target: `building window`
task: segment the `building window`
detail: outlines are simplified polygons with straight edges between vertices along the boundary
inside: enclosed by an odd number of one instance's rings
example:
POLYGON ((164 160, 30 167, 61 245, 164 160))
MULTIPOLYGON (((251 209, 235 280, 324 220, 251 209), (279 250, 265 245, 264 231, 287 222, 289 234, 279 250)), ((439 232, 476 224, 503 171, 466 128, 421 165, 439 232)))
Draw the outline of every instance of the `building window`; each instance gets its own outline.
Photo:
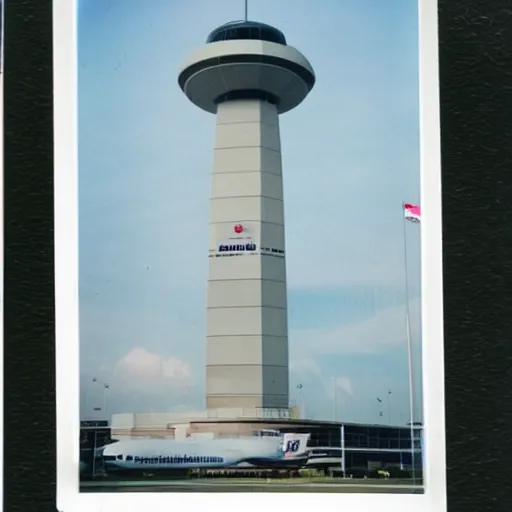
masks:
POLYGON ((249 22, 232 22, 217 28, 210 34, 207 40, 207 43, 230 40, 260 40, 272 42, 283 45, 286 45, 286 40, 283 33, 273 27, 259 23, 249 22))
POLYGON ((379 448, 379 438, 375 437, 373 437, 369 439, 369 443, 368 444, 370 448, 379 448))

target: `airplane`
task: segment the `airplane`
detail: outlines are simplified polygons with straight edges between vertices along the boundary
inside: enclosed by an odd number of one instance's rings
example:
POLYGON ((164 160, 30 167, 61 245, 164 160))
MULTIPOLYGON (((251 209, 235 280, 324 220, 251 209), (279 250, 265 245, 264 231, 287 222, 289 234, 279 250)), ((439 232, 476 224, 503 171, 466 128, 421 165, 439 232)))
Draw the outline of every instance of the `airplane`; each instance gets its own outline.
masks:
POLYGON ((299 469, 307 463, 308 458, 307 443, 311 434, 301 434, 287 433, 276 437, 254 437, 201 439, 188 438, 182 441, 155 439, 120 441, 105 447, 103 453, 103 461, 107 472, 126 471, 151 471, 196 468, 211 469, 245 467, 249 466, 267 469, 299 469))

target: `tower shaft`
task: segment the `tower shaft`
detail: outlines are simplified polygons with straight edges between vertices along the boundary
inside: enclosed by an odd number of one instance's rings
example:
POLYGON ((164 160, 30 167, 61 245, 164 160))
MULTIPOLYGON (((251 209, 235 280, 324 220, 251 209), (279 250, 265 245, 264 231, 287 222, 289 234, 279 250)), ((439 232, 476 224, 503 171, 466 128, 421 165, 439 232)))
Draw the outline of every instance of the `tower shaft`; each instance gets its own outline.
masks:
POLYGON ((214 157, 211 185, 210 214, 209 271, 207 301, 207 337, 206 404, 208 409, 237 408, 288 408, 288 346, 285 249, 282 170, 278 114, 276 106, 261 100, 234 100, 218 104, 214 157))

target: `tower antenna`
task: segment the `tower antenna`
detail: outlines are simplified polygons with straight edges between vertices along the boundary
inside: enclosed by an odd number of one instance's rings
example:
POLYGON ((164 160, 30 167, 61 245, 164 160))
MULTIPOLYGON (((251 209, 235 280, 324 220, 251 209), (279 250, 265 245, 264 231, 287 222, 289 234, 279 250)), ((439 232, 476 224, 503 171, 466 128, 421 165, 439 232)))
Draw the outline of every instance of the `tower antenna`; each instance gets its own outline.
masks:
POLYGON ((245 0, 245 4, 244 21, 247 22, 248 20, 248 0, 245 0))

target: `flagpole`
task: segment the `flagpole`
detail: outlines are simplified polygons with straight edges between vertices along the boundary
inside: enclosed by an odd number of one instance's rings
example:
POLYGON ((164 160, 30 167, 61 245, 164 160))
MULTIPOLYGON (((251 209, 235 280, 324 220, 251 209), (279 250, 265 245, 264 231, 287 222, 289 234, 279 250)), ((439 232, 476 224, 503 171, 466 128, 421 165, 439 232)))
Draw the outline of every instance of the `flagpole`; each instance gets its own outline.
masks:
POLYGON ((412 346, 410 320, 409 295, 409 288, 407 246, 406 228, 405 207, 405 203, 402 202, 403 235, 404 257, 405 282, 406 320, 407 349, 408 353, 408 366, 409 388, 410 425, 411 447, 411 454, 412 474, 413 486, 415 483, 415 450, 414 427, 414 392, 413 368, 412 357, 412 346))

